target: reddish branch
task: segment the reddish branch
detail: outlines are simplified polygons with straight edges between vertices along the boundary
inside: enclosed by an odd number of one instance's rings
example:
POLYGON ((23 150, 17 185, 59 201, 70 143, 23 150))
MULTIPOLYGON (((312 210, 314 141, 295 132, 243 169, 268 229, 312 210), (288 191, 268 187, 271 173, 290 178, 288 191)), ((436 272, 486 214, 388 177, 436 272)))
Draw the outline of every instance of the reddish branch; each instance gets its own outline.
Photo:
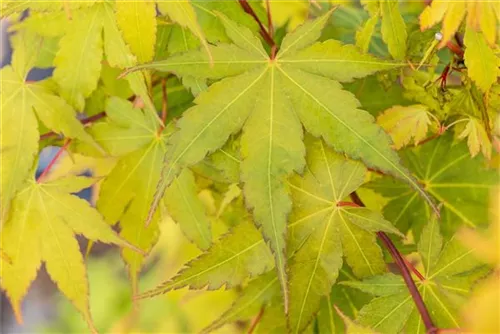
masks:
MULTIPOLYGON (((398 267, 409 291, 418 310, 428 333, 437 333, 439 330, 435 326, 424 302, 414 282, 407 264, 402 256, 386 233, 382 232, 377 232, 377 235, 391 255, 398 267)), ((354 191, 350 196, 354 203, 361 207, 365 206, 357 194, 354 191)))
POLYGON ((262 317, 264 313, 264 307, 262 307, 257 315, 253 320, 249 328, 248 333, 248 334, 252 334, 254 331, 256 327, 262 318, 262 317))
MULTIPOLYGON (((92 123, 96 121, 105 117, 106 115, 105 111, 100 113, 96 114, 87 118, 80 120, 81 123, 85 125, 86 124, 92 123)), ((43 140, 49 138, 53 136, 57 136, 58 134, 52 131, 40 135, 40 140, 43 140)))
MULTIPOLYGON (((266 29, 257 15, 250 5, 247 0, 238 0, 243 10, 248 14, 255 20, 259 27, 259 32, 265 41, 271 48, 271 59, 274 59, 276 54, 277 48, 277 46, 271 34, 271 32, 266 29)), ((268 17, 270 20, 270 13, 268 13, 268 17)))
POLYGON ((37 179, 37 183, 39 183, 46 177, 53 167, 62 154, 67 148, 71 142, 71 139, 68 139, 65 143, 58 151, 56 154, 42 172, 37 179))

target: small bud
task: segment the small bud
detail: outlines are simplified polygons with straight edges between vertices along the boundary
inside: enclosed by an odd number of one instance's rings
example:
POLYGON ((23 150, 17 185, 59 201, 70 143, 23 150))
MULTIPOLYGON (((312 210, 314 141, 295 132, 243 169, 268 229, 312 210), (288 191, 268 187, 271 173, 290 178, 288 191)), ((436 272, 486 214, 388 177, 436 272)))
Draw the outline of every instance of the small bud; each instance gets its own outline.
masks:
POLYGON ((441 32, 437 32, 435 35, 435 39, 438 41, 441 41, 443 38, 443 36, 441 32))

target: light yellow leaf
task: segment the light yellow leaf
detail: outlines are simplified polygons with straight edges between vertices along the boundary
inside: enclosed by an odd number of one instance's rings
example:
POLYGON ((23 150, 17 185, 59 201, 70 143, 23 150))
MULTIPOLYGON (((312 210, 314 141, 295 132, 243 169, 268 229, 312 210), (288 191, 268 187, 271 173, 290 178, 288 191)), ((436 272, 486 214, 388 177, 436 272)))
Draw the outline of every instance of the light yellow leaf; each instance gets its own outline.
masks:
POLYGON ((487 1, 467 0, 461 1, 435 0, 427 7, 426 7, 420 16, 420 25, 422 30, 428 29, 442 20, 442 31, 443 37, 439 46, 443 47, 455 33, 460 26, 465 15, 467 15, 466 22, 468 28, 483 32, 488 43, 493 47, 496 42, 497 20, 500 20, 500 2, 496 1, 487 1))
POLYGON ((466 48, 464 56, 465 61, 468 71, 468 75, 477 85, 483 92, 488 91, 492 84, 498 80, 499 73, 498 64, 498 59, 495 55, 492 49, 488 47, 486 40, 483 34, 468 27, 465 33, 464 41, 466 48))
POLYGON ((88 9, 79 11, 68 25, 66 34, 61 39, 59 43, 59 49, 54 60, 55 69, 53 76, 54 80, 59 84, 61 96, 66 99, 69 104, 79 111, 83 111, 85 103, 84 99, 89 96, 97 86, 98 80, 101 70, 102 52, 102 19, 101 12, 95 6, 88 9))
POLYGON ((478 119, 471 117, 469 121, 466 125, 464 129, 459 136, 460 139, 468 138, 467 142, 471 156, 474 157, 481 151, 486 158, 490 160, 491 156, 492 145, 484 127, 478 119))
POLYGON ((156 10, 155 3, 151 1, 116 1, 116 21, 123 34, 124 39, 130 47, 132 52, 137 58, 140 63, 151 61, 154 55, 154 50, 156 39, 156 10))
POLYGON ((393 140, 395 148, 399 149, 409 144, 413 137, 416 144, 426 137, 428 131, 428 127, 430 123, 429 115, 426 106, 422 105, 413 105, 411 106, 394 106, 386 110, 378 116, 377 123, 387 131, 393 140))

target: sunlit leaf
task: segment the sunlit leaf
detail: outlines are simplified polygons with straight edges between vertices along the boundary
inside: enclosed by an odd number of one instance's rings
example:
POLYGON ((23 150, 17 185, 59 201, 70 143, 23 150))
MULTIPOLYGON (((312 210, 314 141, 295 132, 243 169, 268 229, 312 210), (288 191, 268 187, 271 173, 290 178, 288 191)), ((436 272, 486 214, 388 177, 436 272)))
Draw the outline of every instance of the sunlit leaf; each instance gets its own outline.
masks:
POLYGON ((83 316, 92 331, 94 331, 88 303, 88 287, 86 271, 75 234, 80 234, 91 240, 115 244, 126 247, 133 252, 138 252, 138 249, 116 235, 104 221, 98 212, 85 201, 69 194, 90 186, 95 180, 78 177, 69 177, 69 179, 60 179, 45 183, 38 183, 34 180, 27 181, 13 200, 8 220, 2 226, 1 242, 0 246, 11 261, 2 260, 1 278, 0 285, 7 293, 17 318, 21 320, 21 302, 25 296, 29 287, 36 276, 42 262, 44 262, 48 273, 59 289, 74 305, 83 316))
POLYGON ((313 21, 309 21, 285 37, 276 58, 271 61, 265 52, 259 40, 248 30, 227 19, 222 19, 228 35, 234 44, 213 47, 214 66, 210 67, 206 54, 199 51, 193 52, 157 63, 153 63, 138 67, 173 72, 180 76, 187 75, 210 79, 216 79, 232 75, 216 83, 195 99, 196 106, 187 110, 177 124, 179 130, 173 137, 167 152, 167 162, 152 209, 153 213, 165 189, 182 168, 196 163, 223 145, 231 134, 243 130, 241 141, 241 171, 247 205, 253 212, 256 224, 262 227, 262 232, 275 255, 278 273, 284 292, 285 308, 287 304, 285 242, 286 218, 291 209, 291 200, 283 180, 294 172, 301 172, 305 165, 302 124, 307 131, 318 137, 323 137, 328 145, 352 158, 361 160, 370 167, 384 171, 407 181, 424 196, 429 198, 400 164, 396 153, 390 148, 388 135, 383 134, 368 113, 358 109, 359 103, 350 93, 344 91, 338 81, 347 81, 383 70, 402 66, 360 53, 354 46, 343 46, 340 42, 332 40, 321 43, 315 43, 329 17, 328 13, 313 21), (244 60, 234 61, 235 52, 245 56, 244 60), (223 56, 219 61, 218 54, 223 56))

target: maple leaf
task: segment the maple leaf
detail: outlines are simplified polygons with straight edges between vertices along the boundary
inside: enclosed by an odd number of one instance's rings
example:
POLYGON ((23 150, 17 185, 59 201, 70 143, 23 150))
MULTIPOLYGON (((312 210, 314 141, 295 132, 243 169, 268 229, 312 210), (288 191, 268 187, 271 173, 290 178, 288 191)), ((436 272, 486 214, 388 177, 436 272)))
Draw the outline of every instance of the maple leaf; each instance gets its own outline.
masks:
POLYGON ((466 45, 466 49, 464 55, 465 64, 468 70, 467 72, 469 77, 475 82, 480 89, 484 92, 488 91, 493 84, 496 83, 500 74, 499 66, 500 60, 495 54, 493 50, 487 45, 485 38, 482 34, 471 29, 467 29, 464 38, 464 44, 466 45))
POLYGON ((428 126, 430 124, 429 113, 427 109, 424 105, 413 105, 411 106, 394 106, 386 110, 377 117, 377 123, 389 133, 394 143, 394 147, 398 149, 409 144, 410 140, 414 138, 415 145, 427 136, 428 126))
POLYGON ((195 164, 224 144, 230 135, 242 130, 241 143, 241 173, 247 205, 253 212, 256 224, 262 227, 262 232, 274 253, 285 299, 287 299, 285 246, 286 218, 291 209, 291 200, 284 179, 295 171, 301 172, 305 164, 302 126, 315 136, 324 138, 328 145, 352 158, 361 160, 366 164, 408 181, 426 198, 425 194, 400 164, 397 155, 390 147, 388 136, 381 131, 368 113, 358 109, 359 103, 351 94, 343 90, 336 80, 346 82, 382 70, 392 69, 402 65, 385 61, 360 53, 354 46, 344 45, 334 40, 316 43, 331 12, 315 20, 307 22, 285 37, 275 59, 270 59, 258 38, 247 29, 219 15, 233 44, 221 44, 209 47, 214 60, 212 68, 205 52, 193 51, 161 61, 139 66, 132 70, 153 69, 172 72, 180 76, 186 75, 202 79, 222 79, 196 98, 195 106, 186 111, 177 124, 179 130, 173 136, 166 155, 166 165, 150 213, 154 212, 165 189, 182 168, 195 164))
MULTIPOLYGON (((480 156, 470 160, 470 153, 465 143, 453 144, 453 134, 445 133, 438 138, 412 149, 406 149, 400 152, 402 158, 418 180, 424 185, 427 192, 443 205, 441 212, 441 232, 447 237, 453 235, 457 228, 463 224, 470 227, 483 226, 488 222, 488 200, 490 190, 500 181, 497 172, 484 166, 484 160, 480 156)), ((388 177, 383 177, 367 184, 366 187, 370 188, 390 199, 383 209, 384 216, 403 232, 407 232, 411 227, 417 239, 423 226, 430 217, 431 213, 422 200, 406 185, 388 177)))
POLYGON ((435 0, 428 6, 424 10, 420 16, 420 25, 422 30, 427 29, 439 22, 442 21, 442 38, 440 46, 444 46, 450 39, 458 29, 464 17, 467 13, 467 30, 473 29, 477 31, 481 30, 490 45, 495 45, 496 41, 496 32, 497 26, 496 21, 500 19, 500 4, 492 1, 483 1, 479 2, 473 0, 459 1, 435 0))
MULTIPOLYGON (((128 101, 112 96, 106 103, 106 121, 94 124, 90 131, 96 140, 113 156, 118 158, 117 163, 101 184, 97 207, 109 224, 120 223, 120 235, 125 239, 141 247, 149 252, 158 239, 158 221, 161 215, 157 214, 152 225, 145 229, 142 223, 148 212, 163 163, 167 140, 172 132, 172 125, 162 129, 151 115, 136 108, 128 101)), ((198 197, 193 177, 187 169, 172 184, 167 193, 165 204, 175 221, 179 223, 183 232, 201 248, 206 249, 211 243, 209 223, 203 211, 203 205, 198 197)), ((123 249, 122 254, 129 268, 133 288, 137 283, 137 275, 142 266, 144 255, 123 249)))
POLYGON ((481 151, 486 158, 489 159, 491 158, 491 153, 492 145, 484 127, 481 122, 477 119, 471 117, 467 123, 463 131, 459 135, 459 139, 468 138, 467 143, 471 156, 474 157, 481 151))
POLYGON ((141 298, 152 297, 175 289, 179 289, 187 286, 192 289, 201 289, 207 286, 209 290, 214 290, 224 286, 228 288, 241 284, 245 279, 257 276, 269 270, 273 265, 272 256, 269 250, 257 229, 251 222, 243 221, 233 228, 231 232, 226 234, 205 253, 189 262, 177 275, 170 280, 149 291, 142 293, 136 297, 141 298))
POLYGON ((332 286, 335 282, 342 264, 342 255, 358 277, 370 276, 383 272, 385 268, 381 250, 375 241, 376 237, 375 232, 380 231, 399 233, 394 227, 379 214, 365 208, 341 206, 341 201, 362 184, 366 174, 366 167, 359 162, 350 161, 333 152, 320 139, 307 143, 307 169, 302 178, 293 178, 290 185, 294 202, 294 208, 290 220, 289 230, 291 249, 297 249, 292 245, 301 245, 294 255, 289 267, 290 308, 289 313, 291 328, 294 333, 301 332, 309 323, 319 308, 321 297, 329 294, 332 286))
MULTIPOLYGON (((426 305, 432 310, 434 323, 440 328, 455 328, 460 327, 458 311, 476 280, 486 274, 481 265, 472 254, 472 250, 463 247, 459 240, 453 236, 443 247, 443 239, 439 231, 439 224, 436 219, 431 219, 422 232, 418 245, 418 249, 425 271, 423 275, 426 279, 415 282, 426 305), (469 275, 463 275, 466 271, 469 275)), ((393 274, 387 274, 372 277, 360 282, 352 282, 344 284, 378 296, 361 309, 356 319, 359 323, 370 327, 377 331, 384 333, 397 333, 402 332, 425 333, 426 330, 409 292, 405 288, 405 284, 401 276, 397 276, 393 274)))
POLYGON ((69 138, 77 138, 98 147, 97 143, 85 131, 82 125, 76 118, 76 113, 63 99, 56 95, 42 83, 26 83, 26 76, 35 63, 37 50, 31 46, 40 43, 41 39, 27 32, 20 37, 25 43, 19 43, 13 55, 12 66, 6 66, 0 70, 1 77, 2 119, 0 133, 1 157, 1 220, 3 221, 8 210, 10 201, 28 176, 33 165, 34 159, 38 149, 39 134, 37 117, 46 127, 69 138))
POLYGON ((11 261, 5 261, 2 257, 1 278, 0 285, 6 292, 18 320, 22 321, 20 304, 43 261, 49 275, 61 291, 74 305, 83 316, 90 328, 94 332, 88 301, 88 286, 86 271, 75 234, 81 234, 90 240, 116 244, 136 252, 143 252, 119 237, 105 222, 97 211, 84 200, 70 194, 77 192, 91 185, 97 180, 83 177, 70 176, 45 183, 38 183, 33 179, 26 182, 14 197, 9 215, 2 227, 0 246, 11 261))

